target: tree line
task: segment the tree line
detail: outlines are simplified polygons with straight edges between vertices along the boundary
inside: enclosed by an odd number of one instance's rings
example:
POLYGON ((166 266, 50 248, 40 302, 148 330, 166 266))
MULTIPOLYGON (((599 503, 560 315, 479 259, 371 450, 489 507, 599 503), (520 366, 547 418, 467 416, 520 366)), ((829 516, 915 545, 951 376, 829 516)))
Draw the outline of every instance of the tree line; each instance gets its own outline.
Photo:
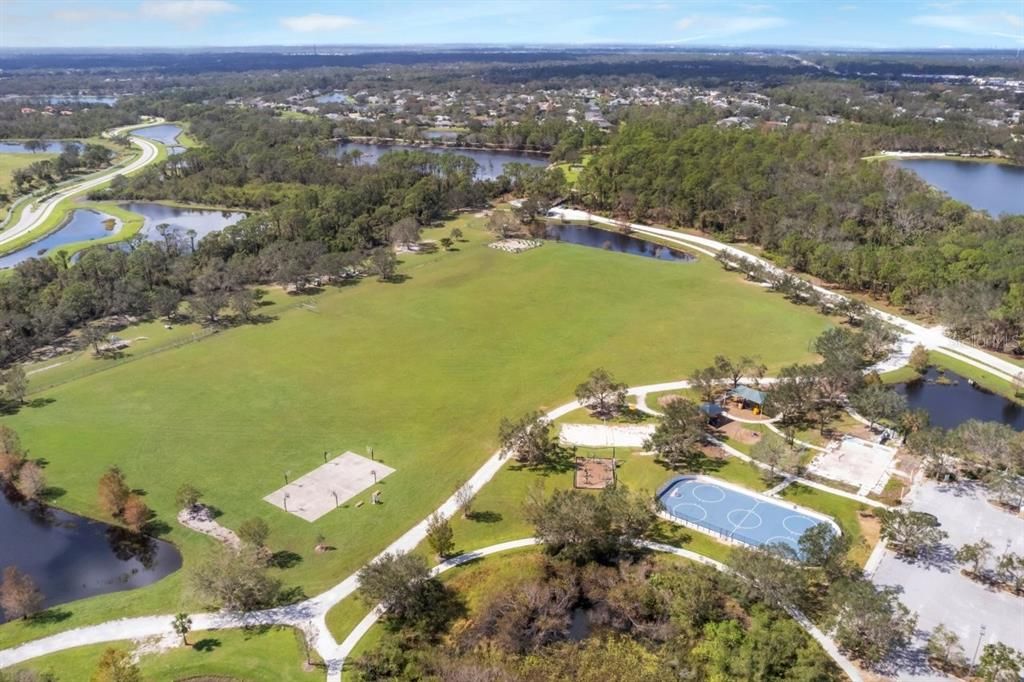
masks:
POLYGON ((725 240, 745 241, 760 245, 782 264, 853 291, 866 292, 914 312, 939 317, 957 337, 997 350, 1020 351, 1024 319, 1024 216, 992 218, 935 192, 913 174, 887 163, 866 163, 860 157, 878 149, 879 137, 871 130, 857 130, 850 126, 800 127, 785 131, 729 130, 693 123, 689 109, 662 108, 633 113, 584 169, 578 181, 579 200, 590 209, 615 213, 633 219, 701 229, 725 240))

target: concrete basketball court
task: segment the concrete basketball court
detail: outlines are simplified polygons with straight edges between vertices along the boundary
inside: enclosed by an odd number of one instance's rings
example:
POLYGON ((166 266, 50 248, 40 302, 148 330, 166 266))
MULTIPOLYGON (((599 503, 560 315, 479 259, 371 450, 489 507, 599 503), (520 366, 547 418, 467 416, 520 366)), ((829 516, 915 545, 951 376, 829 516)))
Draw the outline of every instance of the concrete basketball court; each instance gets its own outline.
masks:
POLYGON ((264 500, 309 522, 313 522, 370 487, 396 470, 381 463, 351 452, 345 452, 263 498, 264 500))
POLYGON ((857 486, 860 494, 865 495, 870 492, 880 493, 888 480, 897 450, 891 447, 853 437, 847 436, 840 441, 832 443, 825 452, 818 455, 808 466, 808 471, 829 479, 857 486))
POLYGON ((560 431, 560 441, 564 444, 588 447, 630 447, 641 448, 643 444, 654 432, 656 426, 650 425, 616 425, 594 424, 563 424, 560 431))

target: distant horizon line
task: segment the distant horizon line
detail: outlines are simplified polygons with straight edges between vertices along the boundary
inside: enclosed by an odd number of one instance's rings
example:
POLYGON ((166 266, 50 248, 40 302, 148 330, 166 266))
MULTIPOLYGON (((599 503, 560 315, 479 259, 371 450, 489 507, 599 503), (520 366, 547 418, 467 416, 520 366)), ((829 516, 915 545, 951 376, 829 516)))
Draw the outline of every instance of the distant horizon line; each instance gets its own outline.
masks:
POLYGON ((808 45, 725 44, 685 45, 666 43, 632 43, 610 42, 566 43, 525 43, 501 42, 495 43, 322 43, 231 45, 192 45, 176 47, 127 46, 72 46, 50 47, 26 46, 0 46, 0 54, 56 54, 132 52, 138 54, 152 54, 182 52, 207 52, 309 50, 353 49, 367 51, 420 51, 439 48, 463 50, 476 49, 495 49, 508 51, 609 49, 678 52, 698 52, 724 50, 735 51, 749 50, 783 52, 781 51, 883 53, 932 52, 937 53, 978 52, 1015 54, 1021 58, 1022 48, 990 47, 935 47, 913 46, 888 47, 808 45))

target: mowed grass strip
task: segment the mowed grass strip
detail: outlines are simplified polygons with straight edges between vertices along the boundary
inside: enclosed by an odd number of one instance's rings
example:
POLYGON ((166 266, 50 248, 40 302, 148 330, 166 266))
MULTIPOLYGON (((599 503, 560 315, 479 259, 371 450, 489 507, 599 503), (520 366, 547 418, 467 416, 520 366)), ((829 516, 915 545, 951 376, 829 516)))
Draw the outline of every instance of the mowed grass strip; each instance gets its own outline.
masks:
MULTIPOLYGON (((297 631, 287 627, 262 627, 258 628, 191 632, 188 636, 189 646, 181 646, 158 653, 143 654, 138 662, 144 680, 228 679, 247 680, 273 680, 277 682, 295 682, 324 679, 323 668, 306 668, 306 662, 297 631)), ((45 656, 14 668, 52 674, 58 682, 77 682, 90 679, 104 651, 109 647, 130 652, 134 645, 130 642, 114 642, 107 644, 84 646, 45 656)))
MULTIPOLYGON (((602 366, 632 385, 680 378, 718 355, 758 354, 769 367, 811 359, 807 343, 830 324, 825 318, 744 283, 707 258, 687 265, 554 243, 514 256, 485 246, 490 238, 465 217, 458 222, 468 237, 455 252, 405 257, 402 272, 411 278, 399 285, 366 281, 317 296, 316 312, 300 308, 281 310, 273 323, 238 328, 73 381, 36 395, 53 402, 6 418, 35 457, 46 457, 48 483, 66 491, 57 504, 99 518, 95 484, 107 466, 120 465, 132 486, 146 490, 146 501, 171 528, 168 538, 182 545, 188 567, 212 544, 175 524, 174 489, 189 481, 204 489, 206 501, 224 512, 219 521, 235 529, 247 517, 260 516, 271 525, 270 548, 296 552, 303 560, 280 577, 314 595, 349 574, 439 505, 495 448, 499 418, 564 403, 591 369, 602 366), (323 452, 367 451, 398 470, 380 484, 384 505, 369 505, 369 490, 313 525, 262 502, 262 496, 323 463, 323 452), (317 555, 312 551, 319 531, 338 550, 317 555)), ((158 587, 67 606, 73 616, 56 625, 31 628, 16 623, 0 627, 0 645, 79 625, 106 617, 170 611, 167 598, 158 587)), ((435 238, 448 233, 449 225, 426 235, 435 238)))

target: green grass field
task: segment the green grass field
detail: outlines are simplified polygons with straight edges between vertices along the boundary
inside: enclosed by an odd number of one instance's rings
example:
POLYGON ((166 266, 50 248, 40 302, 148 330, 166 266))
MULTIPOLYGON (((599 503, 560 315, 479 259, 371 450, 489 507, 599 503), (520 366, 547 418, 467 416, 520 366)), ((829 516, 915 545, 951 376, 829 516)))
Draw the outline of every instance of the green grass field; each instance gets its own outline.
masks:
MULTIPOLYGON (((402 272, 410 278, 400 285, 367 281, 318 295, 316 312, 292 306, 278 308, 273 323, 238 328, 70 381, 32 396, 48 403, 5 418, 36 457, 46 458, 48 483, 66 490, 56 504, 97 517, 96 481, 108 465, 121 466, 131 486, 147 490, 146 501, 171 528, 168 537, 182 548, 188 566, 211 547, 211 541, 174 524, 174 490, 185 481, 194 482, 223 513, 220 521, 233 528, 250 516, 261 516, 271 525, 271 549, 296 552, 303 560, 280 577, 314 595, 349 574, 441 503, 495 448, 499 418, 564 403, 590 370, 601 365, 630 385, 677 379, 719 355, 759 354, 769 367, 810 359, 807 342, 830 325, 824 317, 745 284, 707 258, 691 264, 664 262, 566 244, 550 244, 517 256, 484 247, 490 236, 472 226, 476 218, 459 219, 468 239, 455 252, 405 257, 402 272), (356 507, 351 503, 312 525, 261 500, 284 483, 285 471, 296 477, 321 464, 323 450, 364 452, 368 446, 397 472, 382 482, 384 505, 356 507), (312 550, 319 531, 339 550, 317 555, 312 550)), ((0 627, 0 646, 105 618, 198 607, 175 576, 143 590, 100 597, 66 606, 71 616, 55 626, 8 624, 0 627)), ((447 234, 450 224, 425 236, 447 234)), ((52 383, 48 372, 32 378, 52 383)))
MULTIPOLYGON (((0 192, 10 195, 13 201, 13 190, 12 179, 14 171, 24 168, 38 161, 56 158, 58 154, 48 153, 0 153, 0 192)), ((5 219, 12 201, 0 202, 0 220, 5 219)))
MULTIPOLYGON (((276 682, 301 682, 323 679, 323 671, 317 668, 305 671, 305 659, 296 631, 286 626, 245 630, 224 630, 189 633, 189 647, 182 646, 160 653, 142 655, 138 663, 144 679, 148 681, 166 681, 192 679, 272 680, 276 682)), ((129 642, 116 642, 109 644, 79 647, 36 659, 14 669, 53 674, 58 682, 79 682, 90 678, 105 650, 112 647, 127 651, 132 650, 129 642)))

